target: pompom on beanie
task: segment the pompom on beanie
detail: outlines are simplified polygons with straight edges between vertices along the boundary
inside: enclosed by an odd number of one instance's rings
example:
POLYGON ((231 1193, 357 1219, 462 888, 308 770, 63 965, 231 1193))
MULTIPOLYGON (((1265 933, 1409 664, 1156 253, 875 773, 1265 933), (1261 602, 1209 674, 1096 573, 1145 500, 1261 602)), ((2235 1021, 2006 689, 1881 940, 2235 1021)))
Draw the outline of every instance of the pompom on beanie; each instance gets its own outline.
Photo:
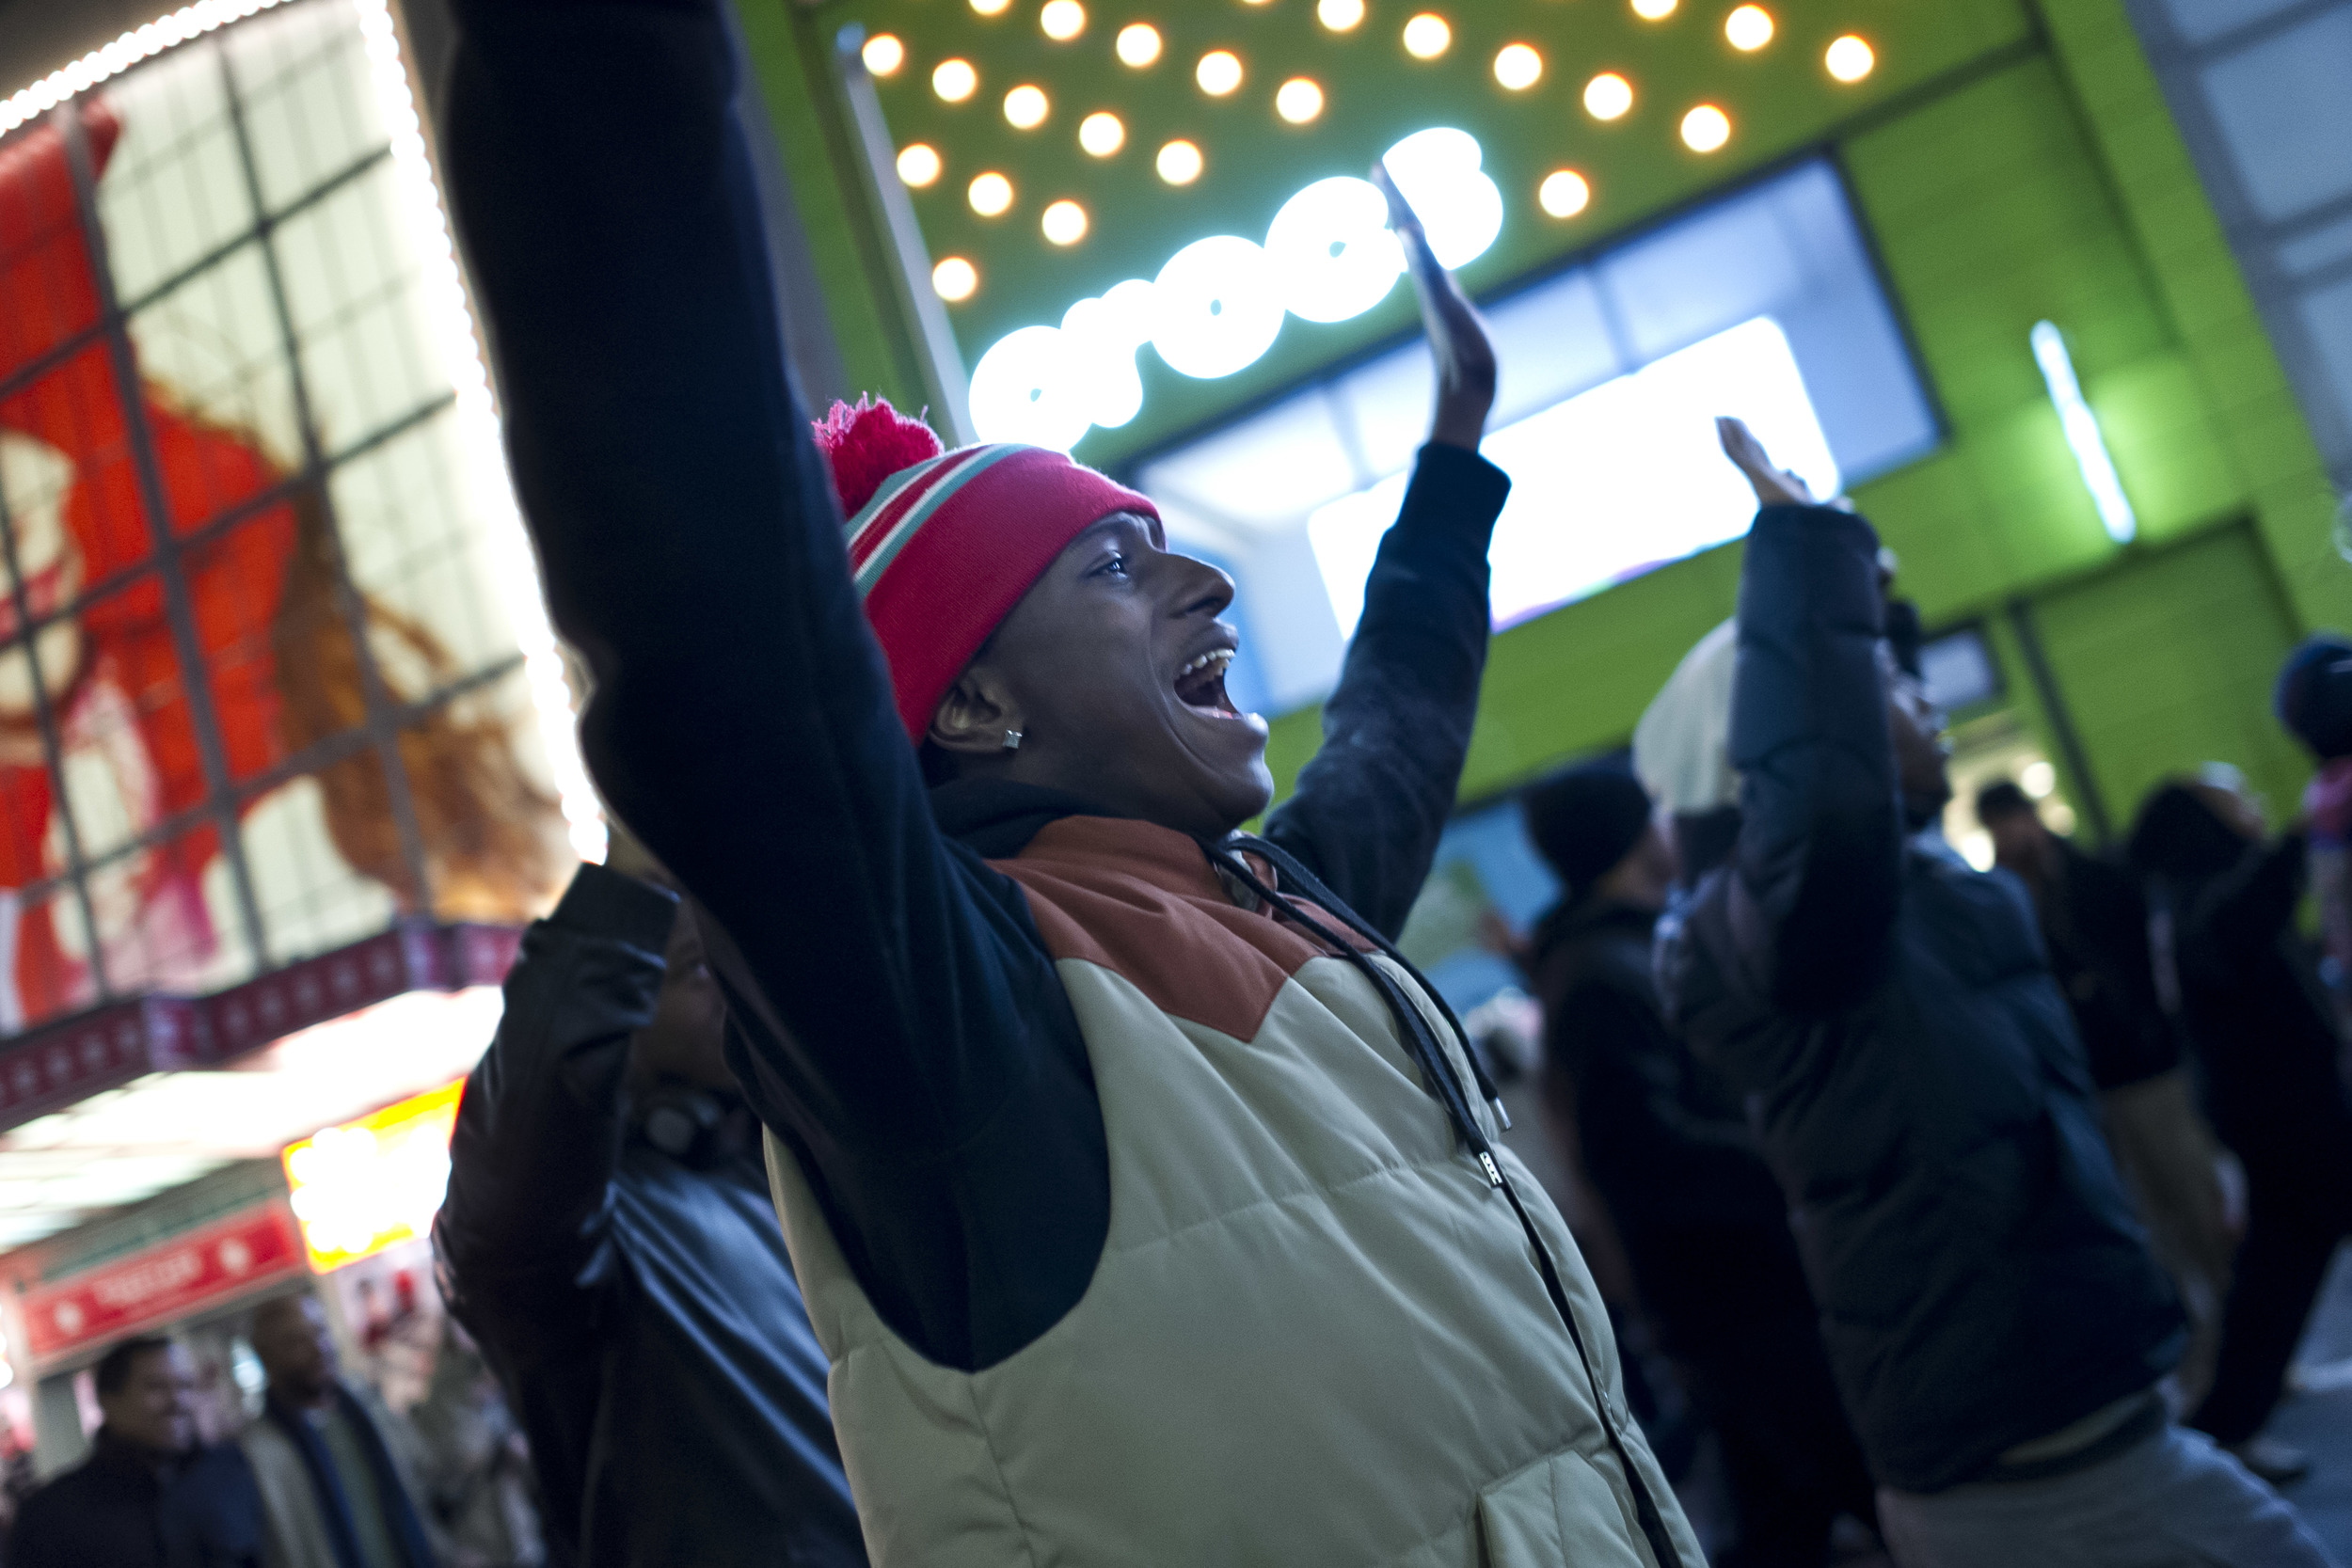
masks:
POLYGON ((981 444, 947 451, 925 423, 900 415, 886 401, 863 398, 854 405, 838 403, 814 429, 845 516, 850 566, 864 610, 889 667, 898 711, 911 740, 920 746, 942 698, 1016 604, 1073 539, 1104 516, 1126 511, 1158 521, 1152 501, 1057 451, 1013 444, 981 444))

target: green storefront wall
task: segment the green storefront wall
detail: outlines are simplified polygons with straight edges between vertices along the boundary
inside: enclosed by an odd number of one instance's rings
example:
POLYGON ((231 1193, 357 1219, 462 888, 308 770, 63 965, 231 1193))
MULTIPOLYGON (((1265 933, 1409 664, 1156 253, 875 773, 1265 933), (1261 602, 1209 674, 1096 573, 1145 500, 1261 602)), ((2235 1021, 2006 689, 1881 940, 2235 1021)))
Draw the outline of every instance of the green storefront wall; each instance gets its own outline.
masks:
MULTIPOLYGON (((2061 0, 2026 9, 2031 27, 1936 80, 1866 111, 1825 144, 1844 172, 1947 425, 1947 442, 1932 455, 1858 488, 1854 498, 1903 559, 1902 581, 1932 628, 1979 620, 1999 659, 2015 715, 2061 765, 2070 796, 2095 792, 2119 826, 2151 783, 2209 759, 2236 762, 2280 808, 2297 797, 2308 768, 2266 713, 2267 681, 2280 653, 2307 629, 2352 625, 2352 572, 2329 544, 2333 499, 2309 434, 2119 0, 2061 0), (2139 518, 2139 541, 2119 549, 2100 528, 2027 346, 2028 328, 2043 318, 2060 325, 2139 518), (2018 641, 2022 604, 2092 778, 2070 766, 2018 641)), ((1732 545, 1671 566, 1507 631, 1494 643, 1463 795, 1490 796, 1561 760, 1618 746, 1683 651, 1733 608, 1740 549, 1732 545)), ((919 403, 912 338, 871 236, 879 232, 814 19, 787 0, 738 1, 847 369, 853 383, 919 403)), ((1284 788, 1319 741, 1319 712, 1309 708, 1276 720, 1270 759, 1284 788)))

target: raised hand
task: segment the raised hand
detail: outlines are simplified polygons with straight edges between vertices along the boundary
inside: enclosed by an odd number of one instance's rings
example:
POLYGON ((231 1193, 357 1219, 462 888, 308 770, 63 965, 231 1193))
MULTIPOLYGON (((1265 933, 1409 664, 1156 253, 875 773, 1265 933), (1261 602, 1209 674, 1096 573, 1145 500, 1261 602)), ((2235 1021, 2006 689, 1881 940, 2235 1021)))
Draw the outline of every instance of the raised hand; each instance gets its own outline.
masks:
POLYGON ((1375 162, 1370 177, 1389 201, 1390 224, 1401 240, 1436 365, 1437 393, 1430 440, 1476 451, 1495 397, 1499 372, 1496 355, 1482 320, 1454 278, 1438 263, 1417 214, 1396 187, 1383 163, 1375 162))
POLYGON ((1775 468, 1763 446, 1740 420, 1721 416, 1716 421, 1720 441, 1725 453, 1749 481, 1761 506, 1815 504, 1815 499, 1804 481, 1792 471, 1775 468))

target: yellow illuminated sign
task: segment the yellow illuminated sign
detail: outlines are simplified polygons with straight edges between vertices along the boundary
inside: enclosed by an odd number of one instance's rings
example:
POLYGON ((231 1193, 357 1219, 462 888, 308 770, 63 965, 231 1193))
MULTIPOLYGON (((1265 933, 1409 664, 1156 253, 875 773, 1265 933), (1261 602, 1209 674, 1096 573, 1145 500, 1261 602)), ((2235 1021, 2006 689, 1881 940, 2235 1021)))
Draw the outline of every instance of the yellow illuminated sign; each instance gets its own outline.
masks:
POLYGON ((449 1148, 464 1084, 461 1078, 342 1125, 326 1128, 283 1150, 284 1167, 311 1267, 323 1274, 403 1242, 428 1234, 446 1190, 450 1167, 449 1148))

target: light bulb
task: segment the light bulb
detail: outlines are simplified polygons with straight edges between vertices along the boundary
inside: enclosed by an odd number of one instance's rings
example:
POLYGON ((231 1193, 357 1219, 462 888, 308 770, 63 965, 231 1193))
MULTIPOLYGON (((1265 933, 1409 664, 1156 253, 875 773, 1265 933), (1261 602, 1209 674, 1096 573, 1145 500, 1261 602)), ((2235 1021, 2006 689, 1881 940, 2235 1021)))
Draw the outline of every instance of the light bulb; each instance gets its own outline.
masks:
POLYGON ((1507 90, 1519 91, 1534 86, 1543 74, 1543 59, 1538 52, 1528 44, 1516 42, 1504 46, 1496 55, 1493 66, 1496 80, 1507 90))
POLYGON ((1681 121, 1681 138, 1692 150, 1704 153, 1717 150, 1728 141, 1732 127, 1728 117, 1724 110, 1714 104, 1701 104, 1689 111, 1681 121))
POLYGON ((1106 111, 1099 111, 1087 116, 1080 124, 1078 135, 1082 150, 1095 157, 1107 157, 1119 151, 1123 145, 1125 136, 1123 124, 1117 115, 1106 111))
POLYGON ((1329 30, 1342 32, 1352 30, 1363 21, 1366 11, 1364 0, 1318 0, 1317 16, 1322 24, 1329 30))
POLYGON ((1443 18, 1434 13, 1423 12, 1413 17, 1406 24, 1403 34, 1403 41, 1407 53, 1420 59, 1434 59, 1443 55, 1451 44, 1451 27, 1443 18))
POLYGON ((1006 120, 1018 129, 1034 129, 1046 119, 1050 111, 1050 103, 1042 89, 1033 85, 1024 83, 1007 93, 1003 106, 1006 120))
POLYGON ((1677 0, 1631 0, 1632 8, 1637 16, 1646 21, 1660 21, 1669 16, 1677 9, 1677 0))
POLYGON ((1539 204, 1548 214, 1557 218, 1570 217, 1583 211, 1589 203, 1591 192, 1588 182, 1575 170, 1562 168, 1545 177, 1538 189, 1539 204))
POLYGON ((1608 121, 1619 119, 1631 108, 1634 98, 1633 88, 1626 77, 1614 72, 1605 72, 1593 77, 1584 89, 1583 102, 1588 113, 1597 119, 1608 121))
POLYGON ((1009 210, 1014 198, 1014 192, 1010 181, 1000 172, 989 171, 977 176, 968 186, 968 199, 973 211, 983 216, 996 216, 1009 210))
POLYGON ((1080 0, 1048 0, 1040 12, 1040 26, 1046 36, 1055 41, 1068 41, 1081 36, 1087 24, 1087 14, 1080 0))
POLYGON ((1009 8, 1011 0, 971 0, 971 5, 974 11, 981 16, 992 17, 1001 14, 1009 8))
POLYGON ((960 302, 969 298, 977 292, 979 280, 977 270, 970 261, 961 257, 950 256, 942 260, 934 268, 932 278, 935 291, 942 299, 951 302, 960 302))
POLYGON ((1160 56, 1162 50, 1162 39, 1157 29, 1147 24, 1137 23, 1123 27, 1117 36, 1115 47, 1119 60, 1132 68, 1140 69, 1153 64, 1160 56))
POLYGON ((1054 201, 1045 208, 1041 217, 1041 227, 1044 236, 1051 244, 1061 246, 1072 245, 1086 236, 1089 219, 1084 207, 1074 200, 1065 198, 1054 201))
POLYGON ((1213 96, 1224 96, 1232 93, 1241 85, 1244 74, 1242 63, 1232 51, 1216 50, 1203 55, 1199 61, 1196 71, 1196 80, 1202 90, 1213 96))
POLYGON ((1199 178, 1204 166, 1203 155, 1197 145, 1187 140, 1178 139, 1168 142, 1158 152, 1155 162, 1156 172, 1164 182, 1176 185, 1189 184, 1199 178))
POLYGON ((1838 38, 1829 45, 1825 55, 1825 65, 1833 78, 1845 83, 1857 82, 1869 74, 1876 63, 1872 47, 1859 36, 1850 34, 1838 38))
POLYGON ((932 72, 932 86, 939 98, 947 103, 961 103, 969 99, 977 88, 977 72, 969 61, 960 58, 951 58, 942 62, 932 72))
POLYGON ((1313 120, 1321 114, 1325 103, 1324 94, 1318 84, 1309 78, 1297 77, 1284 83, 1279 90, 1276 99, 1277 113, 1284 120, 1293 124, 1304 124, 1313 120))
POLYGON ((895 74, 904 64, 906 53, 902 41, 894 35, 882 33, 867 38, 861 52, 862 62, 869 72, 878 77, 888 77, 895 74))
POLYGON ((1775 26, 1772 14, 1759 5, 1743 4, 1732 10, 1725 19, 1724 31, 1727 41, 1736 49, 1742 52, 1753 52, 1765 46, 1773 37, 1775 26))
POLYGON ((927 144, 916 142, 905 147, 898 155, 897 167, 903 183, 915 188, 928 187, 936 182, 943 170, 943 161, 936 150, 927 144))

